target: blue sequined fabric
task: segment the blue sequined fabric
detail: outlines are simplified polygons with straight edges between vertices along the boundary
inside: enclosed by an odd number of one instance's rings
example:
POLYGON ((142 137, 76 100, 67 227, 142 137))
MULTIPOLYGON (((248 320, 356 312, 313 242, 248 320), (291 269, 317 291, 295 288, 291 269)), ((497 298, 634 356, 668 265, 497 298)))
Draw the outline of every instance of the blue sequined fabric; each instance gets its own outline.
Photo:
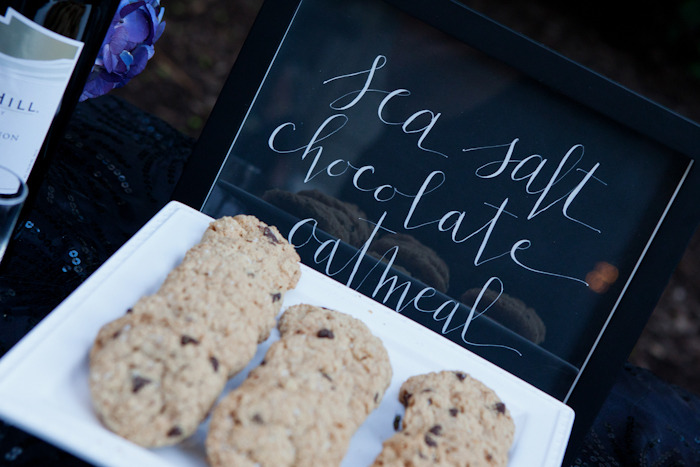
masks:
MULTIPOLYGON (((195 141, 158 119, 115 97, 109 95, 80 103, 37 191, 30 208, 16 227, 10 246, 0 267, 0 356, 4 354, 92 273, 168 201, 195 141)), ((68 466, 86 465, 72 456, 0 421, 0 466, 68 466)))
POLYGON ((31 205, 18 223, 0 271, 0 354, 4 353, 68 295, 168 201, 193 145, 193 141, 160 120, 145 113, 117 98, 106 96, 79 105, 31 205))
MULTIPOLYGON (((6 352, 110 256, 168 201, 195 142, 162 121, 115 97, 108 95, 79 104, 31 208, 17 227, 5 260, 0 268, 0 356, 6 352)), ((577 466, 700 466, 700 397, 664 382, 648 371, 628 365, 623 370, 572 463, 577 466)), ((84 462, 0 420, 0 466, 86 466, 84 462)))

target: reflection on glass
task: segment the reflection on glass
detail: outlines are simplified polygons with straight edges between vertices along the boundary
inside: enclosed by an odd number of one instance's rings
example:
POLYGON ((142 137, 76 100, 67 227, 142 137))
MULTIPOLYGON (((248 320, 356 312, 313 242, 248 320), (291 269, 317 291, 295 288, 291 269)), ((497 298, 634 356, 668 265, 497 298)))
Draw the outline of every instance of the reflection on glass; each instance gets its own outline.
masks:
POLYGON ((617 280, 619 276, 619 270, 614 266, 606 262, 603 261, 596 263, 595 269, 590 272, 586 275, 586 280, 588 283, 591 290, 596 293, 601 294, 605 293, 617 280))
POLYGON ((445 293, 449 289, 450 275, 449 265, 431 248, 422 243, 412 235, 404 234, 386 234, 378 239, 370 246, 370 254, 385 261, 391 257, 396 268, 400 268, 408 275, 441 292, 445 293))
POLYGON ((463 303, 481 310, 491 318, 536 344, 541 344, 545 341, 546 333, 546 326, 535 310, 524 303, 521 299, 487 288, 481 296, 482 288, 473 288, 465 292, 460 298, 463 303), (479 303, 476 300, 480 297, 479 303))
POLYGON ((266 201, 301 219, 313 218, 317 227, 327 233, 356 247, 361 247, 370 237, 371 229, 366 220, 367 216, 357 205, 339 200, 318 190, 306 190, 295 193, 277 189, 265 191, 261 198, 266 201))

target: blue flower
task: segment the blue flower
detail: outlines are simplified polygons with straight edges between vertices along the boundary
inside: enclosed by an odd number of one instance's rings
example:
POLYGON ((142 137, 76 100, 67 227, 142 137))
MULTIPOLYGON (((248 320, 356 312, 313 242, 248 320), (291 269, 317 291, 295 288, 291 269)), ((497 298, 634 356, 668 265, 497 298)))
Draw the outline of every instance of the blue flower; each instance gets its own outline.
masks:
POLYGON ((154 54, 154 45, 163 32, 166 24, 163 20, 164 10, 160 5, 160 0, 121 0, 81 96, 81 101, 103 95, 115 88, 122 87, 134 77, 143 71, 148 61, 154 54))

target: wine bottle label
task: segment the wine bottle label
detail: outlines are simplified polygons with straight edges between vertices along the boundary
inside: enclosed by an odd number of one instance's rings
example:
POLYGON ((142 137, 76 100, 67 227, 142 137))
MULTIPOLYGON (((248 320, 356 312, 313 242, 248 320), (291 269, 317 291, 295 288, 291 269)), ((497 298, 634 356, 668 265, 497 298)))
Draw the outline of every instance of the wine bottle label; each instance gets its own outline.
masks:
POLYGON ((12 8, 8 8, 4 16, 0 16, 0 165, 7 167, 26 181, 32 169, 82 50, 83 43, 52 32, 25 17, 12 8))

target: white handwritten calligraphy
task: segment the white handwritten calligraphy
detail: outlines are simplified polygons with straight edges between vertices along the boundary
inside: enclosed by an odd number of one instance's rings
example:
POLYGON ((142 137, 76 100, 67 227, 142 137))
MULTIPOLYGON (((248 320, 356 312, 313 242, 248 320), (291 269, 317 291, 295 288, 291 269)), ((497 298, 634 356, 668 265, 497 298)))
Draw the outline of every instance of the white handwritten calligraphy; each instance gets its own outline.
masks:
MULTIPOLYGON (((600 162, 584 166, 584 144, 574 144, 557 162, 538 154, 518 156, 520 138, 513 138, 510 143, 460 149, 458 154, 449 154, 430 145, 429 136, 440 127, 442 112, 426 108, 406 113, 404 118, 389 117, 389 109, 396 102, 412 95, 410 90, 401 87, 389 90, 376 88, 374 83, 378 75, 389 66, 387 56, 377 55, 368 69, 336 76, 324 81, 323 85, 358 83, 358 87, 328 103, 331 113, 312 134, 294 143, 297 127, 294 122, 283 122, 270 133, 267 146, 277 154, 297 157, 305 169, 304 184, 320 178, 350 177, 352 188, 361 193, 371 193, 373 200, 385 206, 384 212, 377 221, 363 220, 374 225, 372 234, 349 262, 337 265, 335 261, 339 240, 320 241, 315 234, 315 219, 303 219, 291 231, 288 238, 294 245, 315 248, 314 259, 319 265, 324 264, 326 274, 333 276, 350 269, 347 286, 357 286, 368 278, 356 276, 372 241, 381 233, 394 230, 384 224, 389 213, 401 220, 400 227, 406 231, 431 229, 455 245, 465 245, 464 256, 471 254, 471 263, 476 267, 495 260, 507 261, 528 274, 570 281, 588 287, 585 280, 532 263, 522 253, 535 247, 537 239, 519 238, 508 248, 499 247, 489 248, 503 216, 528 222, 545 213, 556 209, 565 220, 597 234, 602 230, 589 220, 577 218, 573 213, 591 183, 606 184, 595 175, 600 168, 600 162), (420 207, 440 196, 449 174, 439 169, 428 170, 420 182, 399 180, 391 184, 384 182, 384 175, 372 164, 360 165, 331 155, 333 136, 345 130, 350 120, 348 110, 364 103, 369 95, 377 95, 380 100, 376 107, 377 125, 400 128, 403 137, 412 139, 414 145, 427 158, 426 167, 430 167, 430 158, 479 157, 502 150, 500 157, 488 159, 472 173, 478 180, 487 181, 507 177, 532 203, 522 216, 508 210, 511 198, 507 196, 499 203, 481 202, 490 209, 490 214, 484 219, 482 208, 476 216, 465 209, 450 209, 436 215, 420 207), (301 226, 312 227, 310 236, 301 239, 301 226), (398 196, 408 202, 392 203, 398 196), (547 178, 545 168, 552 173, 547 178), (473 250, 466 249, 472 243, 473 250), (556 165, 553 171, 547 168, 556 165)), ((472 321, 485 314, 505 289, 503 281, 495 276, 487 280, 466 317, 457 325, 459 303, 449 299, 436 307, 425 308, 424 299, 436 296, 436 290, 429 286, 412 294, 410 282, 400 283, 398 276, 389 274, 399 248, 385 252, 385 268, 375 286, 373 296, 387 303, 392 296, 398 295, 396 309, 400 312, 410 305, 421 313, 430 313, 436 322, 442 322, 441 333, 458 331, 465 344, 504 347, 519 353, 516 349, 495 344, 474 343, 466 337, 472 321), (484 303, 484 290, 497 288, 497 298, 490 303, 484 303)), ((441 205, 432 201, 431 206, 441 205)))

